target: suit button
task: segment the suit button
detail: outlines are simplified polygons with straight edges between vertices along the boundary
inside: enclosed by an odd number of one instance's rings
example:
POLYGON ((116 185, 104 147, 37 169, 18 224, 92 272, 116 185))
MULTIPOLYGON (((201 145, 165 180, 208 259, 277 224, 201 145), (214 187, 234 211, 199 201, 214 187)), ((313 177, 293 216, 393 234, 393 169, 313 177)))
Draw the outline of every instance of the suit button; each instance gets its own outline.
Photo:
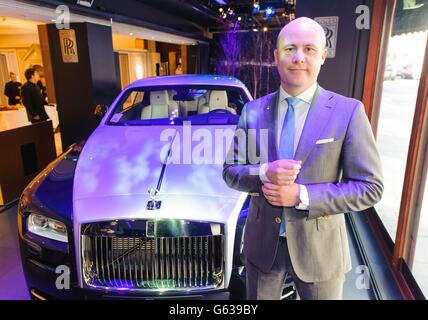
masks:
POLYGON ((275 220, 276 223, 281 224, 281 218, 280 217, 276 217, 275 220))

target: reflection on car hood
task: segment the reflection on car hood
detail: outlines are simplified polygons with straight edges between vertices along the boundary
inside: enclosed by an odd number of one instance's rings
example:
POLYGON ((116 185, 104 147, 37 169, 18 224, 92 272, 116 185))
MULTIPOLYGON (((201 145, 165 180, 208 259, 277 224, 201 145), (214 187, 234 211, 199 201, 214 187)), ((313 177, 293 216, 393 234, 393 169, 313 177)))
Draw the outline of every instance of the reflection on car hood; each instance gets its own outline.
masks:
MULTIPOLYGON (((78 161, 74 180, 73 201, 75 223, 113 219, 155 217, 175 218, 195 220, 226 221, 238 202, 241 193, 228 187, 222 179, 222 164, 224 157, 211 164, 181 164, 189 159, 183 159, 183 150, 189 157, 189 150, 183 147, 184 134, 182 127, 151 126, 131 127, 101 126, 92 135, 86 143, 78 161), (170 133, 177 132, 174 142, 174 156, 179 155, 180 163, 170 163, 165 166, 162 182, 157 200, 162 201, 160 210, 147 210, 146 206, 150 198, 147 190, 157 187, 163 164, 161 160, 161 152, 169 149, 170 143, 159 139, 166 128, 170 133)), ((204 134, 215 136, 215 129, 226 129, 233 132, 235 126, 212 126, 203 128, 204 134)), ((197 138, 191 145, 190 153, 198 154, 196 145, 200 142, 197 138)), ((215 160, 214 140, 212 142, 212 160, 215 160)), ((228 146, 224 141, 223 154, 228 146)))

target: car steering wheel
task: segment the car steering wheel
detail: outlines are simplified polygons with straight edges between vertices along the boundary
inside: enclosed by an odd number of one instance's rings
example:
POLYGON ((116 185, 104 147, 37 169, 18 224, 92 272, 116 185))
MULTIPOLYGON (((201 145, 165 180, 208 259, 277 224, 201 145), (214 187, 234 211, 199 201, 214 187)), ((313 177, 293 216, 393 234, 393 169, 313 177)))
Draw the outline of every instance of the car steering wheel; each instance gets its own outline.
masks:
POLYGON ((232 112, 226 109, 214 109, 208 112, 209 113, 220 113, 229 114, 233 114, 232 112))

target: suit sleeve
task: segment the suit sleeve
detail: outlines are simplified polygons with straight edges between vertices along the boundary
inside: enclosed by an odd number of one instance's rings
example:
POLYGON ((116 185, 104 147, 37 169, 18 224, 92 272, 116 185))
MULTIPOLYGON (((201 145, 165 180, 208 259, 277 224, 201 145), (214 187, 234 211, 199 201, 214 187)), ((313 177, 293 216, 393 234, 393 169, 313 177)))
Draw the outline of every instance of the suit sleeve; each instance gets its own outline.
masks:
POLYGON ((246 103, 243 109, 238 123, 232 143, 227 154, 225 162, 223 166, 223 178, 227 185, 232 188, 244 192, 257 192, 261 193, 262 182, 259 176, 260 164, 250 164, 248 160, 248 131, 247 116, 248 108, 246 103))
POLYGON ((310 184, 306 185, 309 197, 309 201, 310 205, 308 219, 313 219, 322 215, 361 211, 373 206, 380 201, 383 191, 383 182, 380 158, 370 124, 365 113, 362 103, 359 103, 354 109, 346 134, 342 149, 342 164, 343 172, 341 181, 338 183, 332 183, 310 184))

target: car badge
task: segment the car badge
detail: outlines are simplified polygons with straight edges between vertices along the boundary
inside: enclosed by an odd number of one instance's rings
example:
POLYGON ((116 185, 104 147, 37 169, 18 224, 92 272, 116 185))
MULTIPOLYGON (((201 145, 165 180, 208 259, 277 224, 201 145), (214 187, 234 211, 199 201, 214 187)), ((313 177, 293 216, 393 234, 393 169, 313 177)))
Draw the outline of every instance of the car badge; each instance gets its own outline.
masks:
POLYGON ((150 195, 151 200, 148 201, 147 206, 146 205, 147 210, 156 210, 160 209, 161 203, 161 201, 157 201, 156 198, 159 193, 159 190, 155 188, 150 188, 148 191, 149 197, 150 195))

